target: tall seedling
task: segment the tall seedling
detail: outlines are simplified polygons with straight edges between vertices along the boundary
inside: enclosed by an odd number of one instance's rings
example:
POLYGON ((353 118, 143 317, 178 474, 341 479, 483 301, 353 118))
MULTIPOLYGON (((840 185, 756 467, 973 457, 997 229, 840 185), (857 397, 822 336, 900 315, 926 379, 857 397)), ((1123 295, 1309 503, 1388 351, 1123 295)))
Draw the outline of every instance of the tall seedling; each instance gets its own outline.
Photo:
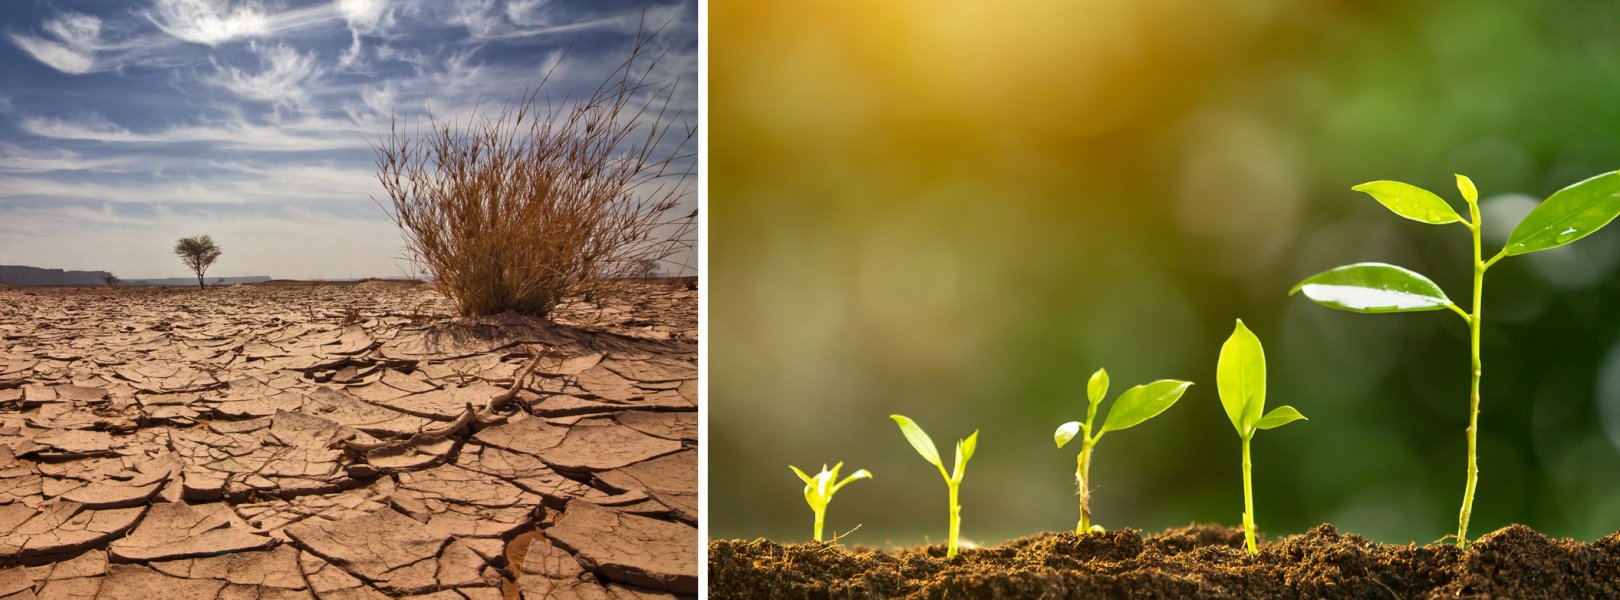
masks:
POLYGON ((1247 549, 1250 554, 1257 553, 1255 520, 1251 479, 1251 440, 1256 431, 1274 428, 1306 417, 1290 406, 1281 406, 1268 413, 1264 413, 1266 389, 1266 364, 1261 341, 1238 319, 1233 333, 1221 348, 1217 366, 1217 390, 1226 413, 1241 438, 1243 483, 1245 502, 1243 521, 1247 549))
POLYGON ((1478 476, 1476 445, 1482 371, 1480 348, 1483 278, 1487 270, 1503 258, 1559 247, 1593 233, 1620 215, 1620 172, 1610 172, 1584 180, 1556 192, 1531 211, 1513 230, 1503 249, 1487 260, 1482 252, 1482 228, 1477 189, 1469 178, 1456 174, 1457 186, 1469 209, 1469 219, 1463 219, 1444 199, 1424 189, 1397 181, 1374 181, 1351 188, 1364 192, 1400 216, 1428 224, 1460 223, 1471 232, 1473 251, 1473 299, 1471 311, 1466 311, 1450 300, 1432 280, 1412 271, 1384 263, 1359 263, 1340 267, 1309 277, 1294 287, 1290 294, 1302 292, 1311 300, 1331 308, 1362 313, 1416 312, 1448 309, 1465 320, 1470 330, 1471 375, 1469 424, 1466 430, 1468 462, 1463 502, 1459 517, 1457 545, 1464 548, 1478 476))
POLYGON ((965 464, 972 456, 976 448, 977 429, 966 438, 957 442, 954 469, 948 473, 943 465, 937 450, 931 439, 913 420, 901 415, 892 415, 889 417, 896 422, 906 439, 923 458, 938 468, 947 483, 949 491, 949 538, 947 558, 953 557, 958 553, 961 507, 958 501, 959 487, 965 472, 965 464))
POLYGON ((1117 398, 1100 428, 1093 433, 1093 427, 1096 414, 1109 386, 1109 379, 1105 370, 1099 369, 1089 379, 1087 388, 1088 408, 1085 422, 1068 422, 1058 427, 1054 435, 1054 440, 1059 449, 1078 436, 1081 440, 1081 451, 1077 458, 1076 483, 1078 487, 1080 518, 1075 534, 1083 534, 1092 529, 1090 505, 1090 483, 1089 470, 1093 448, 1106 432, 1127 429, 1162 413, 1179 400, 1191 383, 1177 380, 1161 380, 1131 388, 1117 398))

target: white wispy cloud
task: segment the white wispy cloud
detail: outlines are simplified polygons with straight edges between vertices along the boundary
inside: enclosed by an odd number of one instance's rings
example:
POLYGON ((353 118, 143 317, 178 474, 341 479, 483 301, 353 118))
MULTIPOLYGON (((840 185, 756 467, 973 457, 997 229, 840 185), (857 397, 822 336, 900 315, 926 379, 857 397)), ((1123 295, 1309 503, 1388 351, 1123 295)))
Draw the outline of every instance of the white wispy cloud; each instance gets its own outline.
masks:
POLYGON ((261 67, 259 72, 251 74, 239 69, 214 62, 215 74, 205 80, 209 84, 225 88, 243 99, 293 106, 302 105, 308 100, 304 87, 320 79, 326 70, 319 63, 314 53, 301 53, 282 44, 262 46, 251 42, 249 49, 259 60, 261 67))
POLYGON ((69 120, 30 116, 19 124, 24 131, 45 138, 121 143, 167 144, 190 143, 205 143, 224 149, 275 152, 303 152, 342 149, 370 148, 371 130, 359 128, 351 123, 335 119, 311 118, 275 125, 254 124, 239 120, 213 124, 193 124, 172 127, 151 132, 135 132, 102 119, 69 120))
POLYGON ((131 170, 135 164, 131 157, 90 158, 73 151, 64 149, 30 149, 14 144, 0 143, 0 172, 19 173, 42 173, 63 171, 86 172, 121 172, 131 170))
POLYGON ((22 34, 12 34, 11 38, 15 44, 37 60, 61 72, 77 75, 94 71, 96 66, 95 51, 100 42, 102 21, 94 16, 68 11, 59 14, 44 23, 43 28, 53 39, 22 34))
POLYGON ((255 5, 246 3, 234 3, 222 0, 157 0, 144 14, 158 28, 177 39, 210 46, 235 39, 262 35, 270 29, 270 21, 264 12, 255 5))

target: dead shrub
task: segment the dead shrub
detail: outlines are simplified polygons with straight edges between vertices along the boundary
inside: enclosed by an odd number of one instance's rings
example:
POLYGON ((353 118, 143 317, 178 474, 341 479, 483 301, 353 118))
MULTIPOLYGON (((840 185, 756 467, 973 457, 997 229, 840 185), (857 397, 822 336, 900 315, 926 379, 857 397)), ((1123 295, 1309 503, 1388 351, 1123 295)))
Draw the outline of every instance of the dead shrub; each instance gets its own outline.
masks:
POLYGON ((676 206, 693 193, 695 126, 672 122, 671 106, 677 83, 654 81, 655 68, 668 51, 652 51, 653 35, 638 34, 629 55, 584 101, 562 102, 543 96, 551 71, 517 103, 503 109, 493 118, 476 110, 465 125, 429 118, 428 130, 405 134, 396 122, 388 138, 376 145, 379 178, 391 201, 390 216, 403 232, 408 259, 418 264, 465 317, 512 311, 545 317, 567 298, 601 299, 622 292, 648 260, 663 261, 694 244, 696 211, 682 216, 676 206))

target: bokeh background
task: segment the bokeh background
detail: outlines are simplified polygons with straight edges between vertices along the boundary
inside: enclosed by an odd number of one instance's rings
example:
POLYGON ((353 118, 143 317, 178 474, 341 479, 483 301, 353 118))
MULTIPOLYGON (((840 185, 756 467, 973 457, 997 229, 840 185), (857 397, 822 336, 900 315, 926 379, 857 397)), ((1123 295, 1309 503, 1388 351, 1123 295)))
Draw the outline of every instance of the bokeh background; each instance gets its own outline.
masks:
MULTIPOLYGON (((1292 403, 1312 419, 1256 437, 1254 490, 1262 533, 1287 535, 1326 521, 1379 541, 1428 543, 1454 531, 1464 476, 1468 362, 1465 324, 1449 312, 1369 316, 1331 311, 1285 293, 1299 278, 1352 261, 1390 261, 1425 273, 1466 304, 1470 258, 1467 230, 1405 221, 1349 187, 1373 179, 1398 179, 1432 189, 1463 209, 1451 174, 1470 174, 1482 192, 1491 252, 1540 197, 1620 164, 1620 8, 1611 2, 1037 0, 1020 2, 909 0, 780 3, 716 0, 710 4, 710 266, 709 533, 715 538, 809 539, 811 515, 788 463, 810 470, 840 460, 877 476, 843 489, 828 513, 829 530, 860 528, 847 542, 889 546, 944 541, 947 491, 937 472, 912 452, 887 414, 911 415, 945 448, 977 427, 983 431, 962 491, 964 538, 982 543, 1073 527, 1077 517, 1072 478, 1075 450, 1053 447, 1052 429, 1084 415, 1084 378, 1105 365, 1118 391, 1158 377, 1198 383, 1162 417, 1107 438, 1094 456, 1095 519, 1105 527, 1154 530, 1196 522, 1239 523, 1242 504, 1238 439, 1219 406, 1214 384, 1216 352, 1239 316, 1264 340, 1271 368, 1269 406, 1292 403)), ((1620 225, 1562 249, 1503 261, 1487 276, 1480 486, 1471 533, 1478 535, 1517 521, 1554 535, 1592 540, 1620 526, 1620 225)))

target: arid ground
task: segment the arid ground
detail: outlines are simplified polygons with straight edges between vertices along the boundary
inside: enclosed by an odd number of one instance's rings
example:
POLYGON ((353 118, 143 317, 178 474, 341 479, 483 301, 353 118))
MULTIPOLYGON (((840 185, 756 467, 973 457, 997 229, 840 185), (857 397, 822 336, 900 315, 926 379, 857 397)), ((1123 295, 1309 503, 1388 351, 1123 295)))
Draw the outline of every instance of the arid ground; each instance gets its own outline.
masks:
POLYGON ((552 324, 511 314, 475 319, 453 318, 447 302, 427 285, 369 281, 353 284, 235 286, 212 289, 0 288, 0 598, 447 598, 660 597, 695 594, 697 567, 697 293, 675 285, 646 283, 628 304, 569 304, 552 324))

